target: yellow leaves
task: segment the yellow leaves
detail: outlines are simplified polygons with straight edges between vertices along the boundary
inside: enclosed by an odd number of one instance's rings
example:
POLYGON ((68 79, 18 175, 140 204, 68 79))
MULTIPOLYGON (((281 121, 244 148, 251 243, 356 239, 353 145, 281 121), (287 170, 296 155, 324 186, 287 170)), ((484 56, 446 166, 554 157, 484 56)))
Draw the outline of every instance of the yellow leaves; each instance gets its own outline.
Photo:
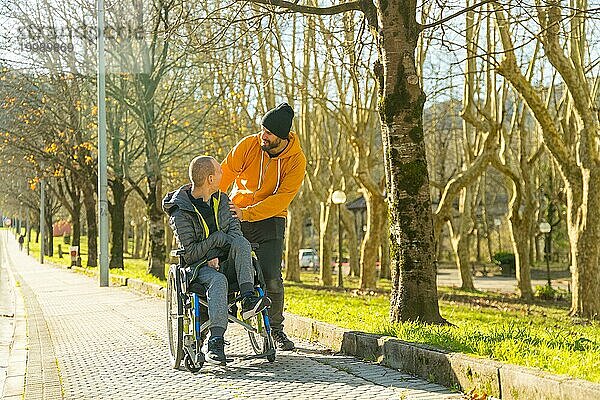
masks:
POLYGON ((177 125, 178 121, 176 118, 172 118, 171 121, 171 125, 177 125))
POLYGON ((89 142, 84 142, 79 146, 91 152, 92 151, 96 148, 95 147, 93 143, 89 142))
POLYGON ((185 127, 189 127, 190 125, 190 123, 187 119, 186 122, 185 120, 183 124, 184 126, 185 127))
POLYGON ((471 389, 466 395, 468 400, 485 400, 488 398, 487 393, 483 392, 484 393, 480 393, 474 389, 471 389))
POLYGON ((93 116, 97 116, 98 109, 97 106, 93 106, 91 112, 93 116))
POLYGON ((29 179, 28 182, 29 186, 31 190, 35 190, 40 181, 39 178, 35 177, 36 178, 29 179))
POLYGON ((53 154, 57 153, 58 149, 58 148, 57 144, 53 142, 44 149, 44 153, 45 152, 49 154, 53 154))
POLYGON ((89 165, 93 164, 94 161, 92 157, 88 155, 86 156, 85 157, 84 162, 89 165))

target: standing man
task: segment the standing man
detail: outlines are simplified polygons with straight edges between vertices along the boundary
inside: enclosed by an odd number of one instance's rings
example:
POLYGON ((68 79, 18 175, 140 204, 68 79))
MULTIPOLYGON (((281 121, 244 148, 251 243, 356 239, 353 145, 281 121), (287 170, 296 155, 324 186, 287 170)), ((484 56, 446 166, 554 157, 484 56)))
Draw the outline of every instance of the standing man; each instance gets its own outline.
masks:
POLYGON ((300 146, 298 135, 290 131, 294 114, 293 109, 285 102, 265 114, 261 122, 263 130, 255 135, 245 137, 231 150, 222 163, 223 175, 220 188, 225 191, 234 181, 235 183, 230 195, 231 200, 230 209, 240 220, 243 234, 251 242, 258 243, 259 247, 256 252, 266 281, 267 293, 272 302, 269 314, 273 335, 277 348, 281 350, 292 350, 295 346, 283 331, 284 288, 281 267, 286 223, 287 209, 302 184, 306 168, 306 158, 300 146))

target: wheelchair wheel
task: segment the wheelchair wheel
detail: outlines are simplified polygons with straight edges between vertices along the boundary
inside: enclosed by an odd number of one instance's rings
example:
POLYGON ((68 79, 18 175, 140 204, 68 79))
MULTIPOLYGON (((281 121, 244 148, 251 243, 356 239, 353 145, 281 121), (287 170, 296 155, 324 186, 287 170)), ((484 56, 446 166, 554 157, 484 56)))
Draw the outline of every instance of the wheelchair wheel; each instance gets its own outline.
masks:
POLYGON ((183 356, 183 304, 181 296, 178 266, 174 264, 170 266, 168 277, 166 297, 167 325, 169 344, 169 349, 171 365, 174 369, 178 369, 181 363, 183 356))
POLYGON ((198 363, 198 365, 194 364, 189 354, 186 354, 183 361, 185 366, 187 370, 193 373, 195 373, 199 372, 203 365, 203 361, 198 363))
POLYGON ((257 330, 258 332, 248 331, 251 346, 256 354, 265 356, 269 362, 274 362, 276 353, 273 338, 267 331, 265 327, 265 315, 268 311, 264 310, 264 311, 254 316, 248 320, 246 320, 247 323, 257 330))

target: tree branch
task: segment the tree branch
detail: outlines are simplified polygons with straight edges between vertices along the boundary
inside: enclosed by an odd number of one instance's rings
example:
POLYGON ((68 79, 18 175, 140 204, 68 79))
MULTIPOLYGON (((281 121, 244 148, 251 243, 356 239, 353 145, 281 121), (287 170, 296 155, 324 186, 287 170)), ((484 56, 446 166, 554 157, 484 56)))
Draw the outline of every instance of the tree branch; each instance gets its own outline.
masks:
POLYGON ((423 31, 423 30, 438 26, 463 14, 469 11, 473 10, 493 1, 494 0, 483 0, 478 3, 474 4, 446 17, 434 22, 420 26, 420 30, 423 31))
POLYGON ((248 2, 264 5, 274 6, 305 14, 322 15, 331 15, 338 14, 350 11, 362 11, 361 2, 359 1, 348 2, 328 7, 315 7, 300 5, 296 3, 283 0, 248 0, 248 2))

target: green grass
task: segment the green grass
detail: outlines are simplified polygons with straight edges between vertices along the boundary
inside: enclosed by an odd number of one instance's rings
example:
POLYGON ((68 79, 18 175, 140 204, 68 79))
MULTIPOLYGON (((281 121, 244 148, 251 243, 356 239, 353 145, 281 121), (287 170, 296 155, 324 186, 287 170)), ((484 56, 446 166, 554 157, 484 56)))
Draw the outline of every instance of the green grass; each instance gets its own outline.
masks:
POLYGON ((567 317, 567 309, 563 306, 544 304, 523 304, 495 293, 463 292, 451 289, 441 289, 442 297, 455 297, 460 300, 440 300, 440 310, 443 316, 455 326, 432 326, 419 323, 388 323, 389 297, 383 293, 368 296, 319 288, 313 289, 288 283, 286 287, 286 307, 289 312, 309 317, 350 329, 392 336, 408 341, 430 345, 447 350, 480 356, 514 364, 539 368, 553 373, 564 374, 600 383, 600 326, 599 322, 574 321, 567 317))
MULTIPOLYGON (((538 302, 532 305, 520 302, 517 298, 490 292, 468 292, 447 288, 440 288, 440 308, 442 315, 455 326, 430 326, 420 323, 388 323, 390 280, 378 281, 379 291, 366 294, 358 291, 358 278, 344 277, 345 289, 323 288, 318 285, 318 274, 302 272, 302 284, 286 283, 286 311, 350 329, 393 336, 407 341, 431 345, 439 348, 493 359, 514 364, 539 368, 554 373, 567 375, 600 383, 600 323, 574 320, 567 316, 567 303, 538 302)), ((125 271, 117 270, 112 273, 160 284, 164 286, 165 282, 146 274, 147 260, 125 259, 125 271)), ((68 264, 69 258, 67 254, 63 260, 57 257, 47 258, 51 262, 68 264)), ((86 240, 82 237, 83 266, 87 256, 86 240)), ((32 256, 39 254, 39 246, 31 243, 32 256)), ((55 250, 62 239, 56 237, 55 250)), ((68 251, 68 245, 64 245, 64 251, 68 251)))

